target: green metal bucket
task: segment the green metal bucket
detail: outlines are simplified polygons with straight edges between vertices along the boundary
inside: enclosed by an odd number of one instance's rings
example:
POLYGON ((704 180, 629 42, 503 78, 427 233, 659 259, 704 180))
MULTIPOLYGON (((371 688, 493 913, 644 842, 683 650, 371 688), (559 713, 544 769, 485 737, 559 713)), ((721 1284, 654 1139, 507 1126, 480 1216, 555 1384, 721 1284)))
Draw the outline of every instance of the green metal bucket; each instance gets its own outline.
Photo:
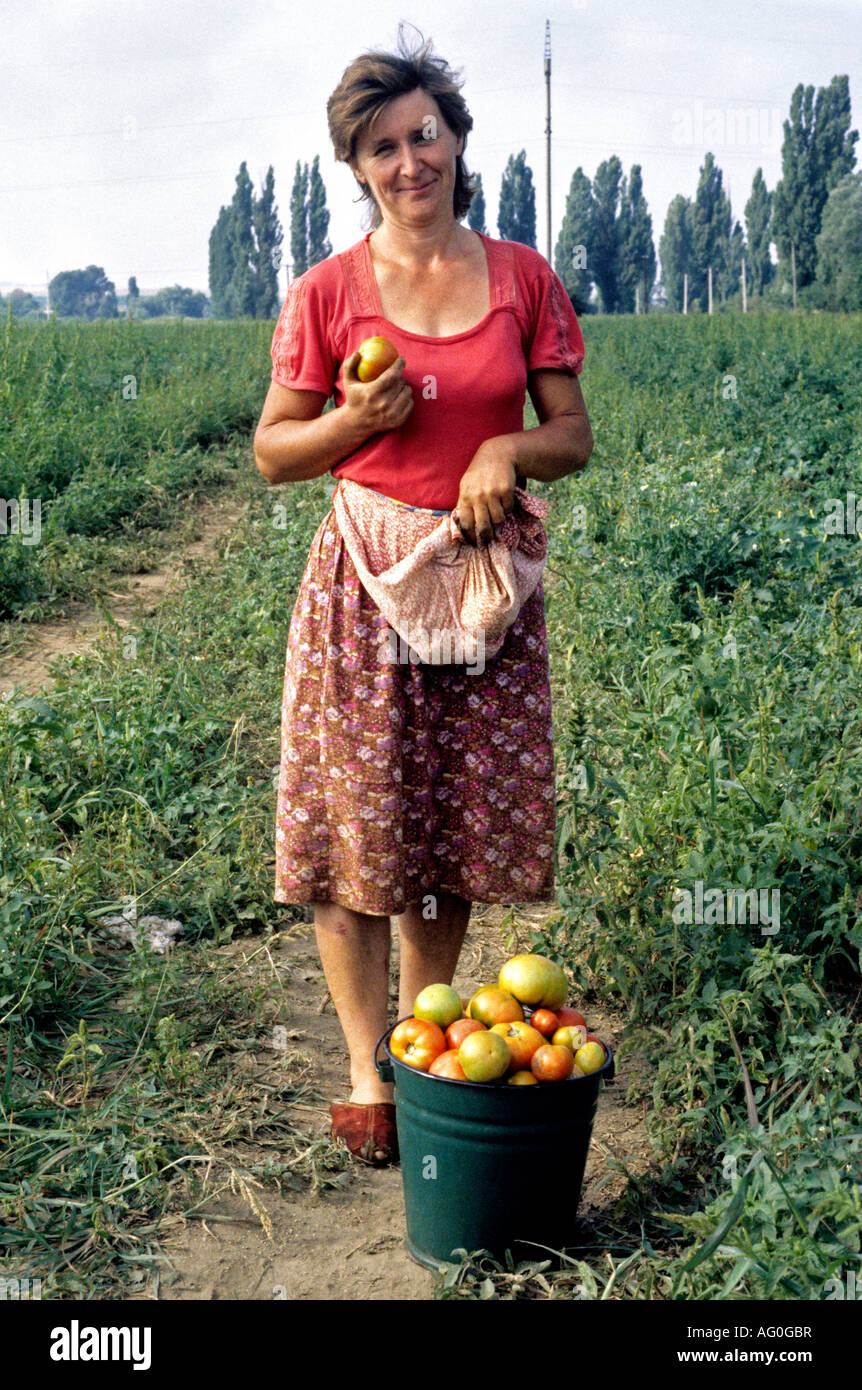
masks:
POLYGON ((382 1081, 394 1082, 397 1127, 404 1191, 408 1253, 421 1264, 437 1269, 456 1249, 485 1250, 502 1262, 508 1249, 515 1260, 547 1259, 550 1253, 578 1246, 577 1211, 600 1087, 614 1076, 614 1058, 609 1048, 605 1066, 590 1075, 556 1083, 527 1086, 451 1081, 420 1072, 396 1059, 389 1048, 394 1025, 378 1040, 374 1062, 382 1081))

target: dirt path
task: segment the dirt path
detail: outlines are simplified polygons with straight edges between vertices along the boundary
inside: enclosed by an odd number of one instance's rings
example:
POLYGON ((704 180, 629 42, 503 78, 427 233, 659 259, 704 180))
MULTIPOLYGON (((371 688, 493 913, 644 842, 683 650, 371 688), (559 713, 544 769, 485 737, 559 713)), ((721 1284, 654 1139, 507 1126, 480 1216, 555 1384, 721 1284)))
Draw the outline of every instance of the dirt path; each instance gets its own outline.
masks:
MULTIPOLYGON (((165 554, 150 572, 116 577, 105 606, 120 627, 131 626, 152 615, 194 565, 214 559, 221 541, 235 529, 247 505, 231 488, 216 496, 198 499, 166 540, 165 554)), ((96 647, 106 627, 103 611, 94 603, 69 602, 65 616, 48 622, 24 625, 11 622, 0 624, 0 699, 7 698, 16 686, 29 695, 53 685, 52 664, 59 658, 73 656, 96 647)))
MULTIPOLYGON (((162 1300, 424 1300, 433 1298, 435 1275, 413 1261, 404 1247, 405 1221, 400 1168, 378 1170, 352 1162, 345 1189, 320 1194, 255 1192, 271 1223, 272 1239, 243 1196, 225 1193, 198 1210, 216 1219, 196 1219, 176 1231, 163 1246, 170 1260, 160 1276, 157 1297, 162 1300)), ((312 1137, 328 1135, 328 1104, 349 1094, 347 1059, 339 1023, 327 995, 315 945, 312 925, 297 927, 267 958, 256 938, 233 941, 217 953, 232 965, 255 955, 242 970, 251 989, 268 973, 274 998, 286 999, 277 1020, 284 1027, 285 1061, 310 1059, 319 1102, 293 1107, 288 1113, 298 1129, 312 1137)), ((625 1060, 618 1066, 616 1082, 601 1092, 579 1211, 586 1221, 612 1209, 626 1183, 620 1174, 609 1177, 605 1159, 616 1154, 637 1174, 648 1167, 649 1146, 643 1126, 643 1107, 626 1105, 625 1094, 633 1071, 625 1060)), ((476 908, 454 983, 463 996, 495 976, 504 959, 515 952, 502 941, 500 907, 476 908)), ((620 1018, 606 1008, 587 1006, 588 1023, 614 1047, 621 1033, 620 1018)), ((253 1143, 231 1145, 232 1161, 239 1167, 266 1157, 253 1143)), ((397 1004, 397 935, 395 931, 390 985, 392 1018, 397 1004)), ((248 1062, 253 1074, 272 1076, 272 1052, 248 1062)), ((547 909, 537 908, 524 915, 525 930, 536 925, 547 909)))

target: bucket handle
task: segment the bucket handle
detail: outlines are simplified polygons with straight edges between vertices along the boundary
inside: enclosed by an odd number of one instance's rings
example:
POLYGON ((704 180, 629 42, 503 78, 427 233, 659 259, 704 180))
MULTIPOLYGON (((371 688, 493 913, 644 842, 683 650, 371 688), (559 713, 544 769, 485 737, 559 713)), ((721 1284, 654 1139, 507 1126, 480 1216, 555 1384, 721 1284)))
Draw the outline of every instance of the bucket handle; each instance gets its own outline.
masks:
POLYGON ((381 1062, 378 1057, 379 1049, 390 1031, 388 1027, 378 1040, 374 1050, 373 1058, 375 1068, 381 1080, 385 1083, 394 1082, 395 1078, 394 1069, 390 1061, 386 1058, 381 1062))

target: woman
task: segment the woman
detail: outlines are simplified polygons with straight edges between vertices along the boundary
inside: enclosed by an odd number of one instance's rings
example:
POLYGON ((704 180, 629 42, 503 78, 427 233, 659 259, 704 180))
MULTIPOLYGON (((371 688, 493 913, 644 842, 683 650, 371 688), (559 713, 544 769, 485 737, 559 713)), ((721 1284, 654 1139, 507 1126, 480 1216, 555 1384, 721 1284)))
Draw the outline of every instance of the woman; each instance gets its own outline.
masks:
MULTIPOLYGON (((354 247, 317 265, 291 283, 272 341, 273 376, 254 441, 257 466, 272 485, 333 473, 357 508, 353 516, 380 565, 406 556, 451 513, 455 549, 488 547, 511 521, 526 478, 551 481, 585 466, 594 444, 577 376, 583 365, 583 340, 570 301, 543 256, 519 243, 493 240, 461 225, 473 197, 462 156, 472 121, 453 74, 427 43, 411 54, 399 39, 399 56, 370 51, 350 64, 327 106, 335 157, 348 163, 373 210, 372 229, 354 247), (401 355, 376 381, 358 380, 359 344, 375 334, 387 337, 401 355), (541 423, 523 430, 525 386, 541 423), (321 413, 330 394, 338 408, 321 413)), ((276 835, 276 902, 312 903, 321 963, 350 1050, 351 1101, 331 1107, 332 1130, 353 1152, 376 1164, 397 1159, 393 1087, 380 1081, 373 1064, 374 1045, 387 1026, 390 916, 397 915, 400 943, 399 1017, 411 1015, 416 994, 429 983, 452 981, 473 902, 549 901, 553 898, 554 774, 543 594, 540 581, 526 599, 496 655, 473 667, 396 659, 382 664, 380 643, 388 621, 366 589, 332 508, 314 538, 292 616, 287 653, 276 835)))

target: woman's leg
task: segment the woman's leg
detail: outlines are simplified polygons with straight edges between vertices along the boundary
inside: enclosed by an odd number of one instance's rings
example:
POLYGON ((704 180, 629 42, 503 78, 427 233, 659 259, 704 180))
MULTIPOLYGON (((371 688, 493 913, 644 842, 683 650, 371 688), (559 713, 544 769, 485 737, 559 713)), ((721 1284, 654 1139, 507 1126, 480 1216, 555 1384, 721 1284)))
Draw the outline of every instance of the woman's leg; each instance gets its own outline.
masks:
POLYGON ((437 983, 451 984, 464 940, 472 906, 471 902, 449 892, 438 892, 411 906, 397 918, 400 938, 400 959, 399 1018, 411 1016, 416 995, 427 985, 437 983), (436 916, 426 918, 422 913, 436 911, 436 916))
POLYGON ((387 1027, 389 970, 391 935, 391 918, 360 913, 333 903, 315 903, 314 908, 315 929, 322 967, 346 1040, 350 1057, 351 1101, 360 1104, 393 1101, 394 1085, 382 1083, 373 1065, 374 1046, 387 1027))

